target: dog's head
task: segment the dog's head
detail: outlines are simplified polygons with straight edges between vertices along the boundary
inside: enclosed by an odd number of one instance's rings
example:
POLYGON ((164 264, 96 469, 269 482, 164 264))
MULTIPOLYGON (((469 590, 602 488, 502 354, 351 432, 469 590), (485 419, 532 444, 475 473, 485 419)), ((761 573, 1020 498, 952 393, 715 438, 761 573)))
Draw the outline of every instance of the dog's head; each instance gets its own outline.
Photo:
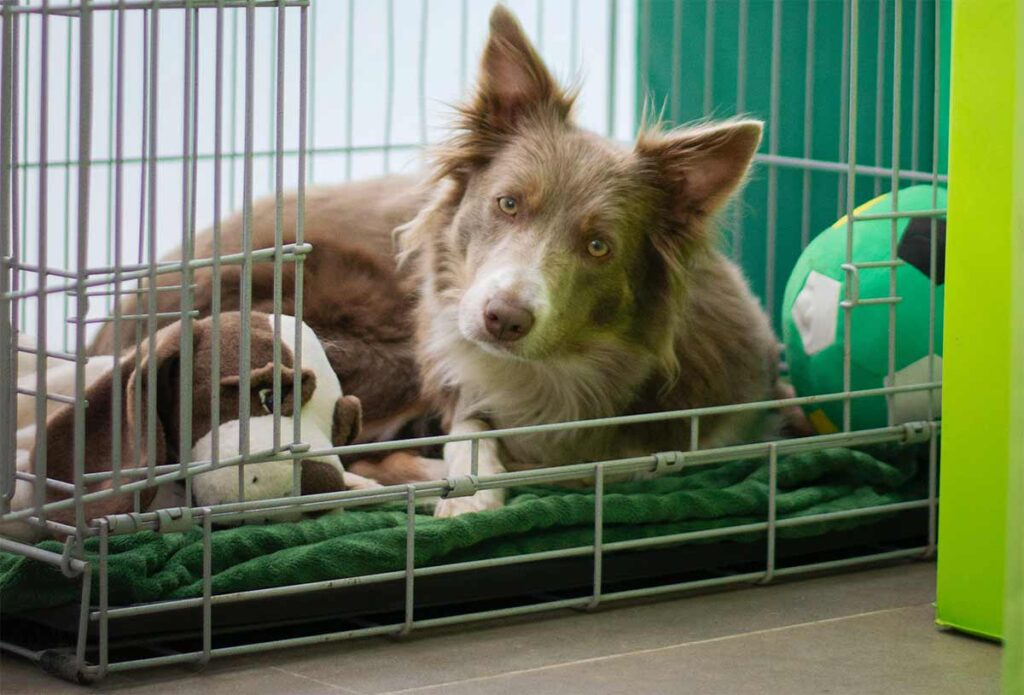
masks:
POLYGON ((499 5, 493 12, 474 98, 460 109, 457 133, 437 151, 438 192, 432 203, 398 233, 404 254, 415 257, 425 276, 428 313, 438 330, 481 351, 511 360, 554 361, 629 346, 661 351, 685 284, 701 282, 687 273, 690 258, 713 247, 708 221, 743 180, 761 137, 761 123, 739 120, 674 131, 645 130, 630 150, 576 126, 571 116, 574 95, 559 87, 509 11, 499 5))
MULTIPOLYGON (((145 339, 137 350, 127 352, 113 369, 93 382, 85 392, 85 469, 87 473, 110 471, 118 448, 123 469, 180 462, 183 446, 190 452, 201 439, 208 438, 216 420, 219 429, 243 417, 243 385, 248 389, 248 412, 253 421, 273 413, 275 408, 287 422, 301 412, 311 409, 308 425, 329 436, 335 446, 350 443, 358 436, 360 424, 359 399, 342 395, 340 385, 312 331, 303 325, 303 366, 298 379, 294 368, 294 319, 282 316, 280 389, 275 397, 273 372, 274 344, 273 317, 255 312, 250 317, 248 384, 243 384, 240 351, 243 337, 241 315, 236 312, 220 313, 216 332, 213 317, 191 322, 192 371, 184 370, 182 354, 186 339, 180 321, 158 331, 151 342, 145 339), (182 379, 191 379, 191 395, 188 414, 183 420, 182 379), (213 373, 214 355, 219 360, 219 374, 213 373)), ((73 481, 74 409, 68 405, 49 417, 45 435, 48 477, 66 481, 73 481)), ((311 475, 302 475, 303 495, 344 489, 340 463, 332 475, 322 475, 324 466, 311 461, 311 475)), ((87 518, 132 511, 131 494, 104 498, 87 507, 87 518)), ((156 491, 149 487, 142 491, 142 506, 148 505, 156 491)), ((88 486, 89 493, 111 487, 110 480, 88 486)), ((291 427, 282 426, 282 440, 289 441, 291 427)), ((38 441, 31 456, 37 457, 40 447, 38 441)), ((49 496, 51 500, 61 497, 56 491, 49 496)))

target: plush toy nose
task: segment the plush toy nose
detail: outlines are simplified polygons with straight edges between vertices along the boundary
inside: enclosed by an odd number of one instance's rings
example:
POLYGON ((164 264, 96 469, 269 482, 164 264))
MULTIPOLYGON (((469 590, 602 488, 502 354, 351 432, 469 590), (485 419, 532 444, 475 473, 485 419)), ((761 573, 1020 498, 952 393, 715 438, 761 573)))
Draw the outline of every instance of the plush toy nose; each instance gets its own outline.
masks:
POLYGON ((534 322, 534 317, 531 311, 522 305, 501 299, 496 298, 488 301, 484 308, 484 321, 487 331, 494 339, 505 342, 514 342, 528 334, 534 322))
POLYGON ((301 486, 300 490, 302 495, 309 495, 342 491, 346 489, 343 475, 340 469, 323 461, 303 459, 301 463, 301 486))

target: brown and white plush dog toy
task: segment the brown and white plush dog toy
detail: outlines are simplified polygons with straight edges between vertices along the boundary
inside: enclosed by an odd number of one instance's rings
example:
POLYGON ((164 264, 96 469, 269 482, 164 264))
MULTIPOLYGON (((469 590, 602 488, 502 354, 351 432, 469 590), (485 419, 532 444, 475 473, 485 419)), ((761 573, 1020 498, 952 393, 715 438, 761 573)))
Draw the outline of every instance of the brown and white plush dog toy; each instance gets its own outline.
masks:
MULTIPOLYGON (((90 378, 85 394, 86 473, 111 471, 114 458, 115 418, 120 418, 120 445, 122 469, 179 462, 182 377, 181 352, 183 336, 181 322, 158 330, 151 345, 144 340, 138 351, 125 352, 119 360, 119 393, 114 393, 115 368, 90 378), (147 417, 150 389, 154 389, 155 419, 151 424, 147 417), (152 364, 156 379, 149 378, 152 364)), ((256 312, 250 314, 249 413, 249 453, 265 452, 273 447, 273 353, 275 339, 280 341, 281 370, 280 397, 281 441, 290 441, 296 415, 300 418, 302 438, 314 451, 352 443, 361 431, 361 408, 358 398, 342 395, 340 384, 313 329, 302 323, 301 340, 302 368, 300 393, 294 394, 295 318, 281 316, 281 335, 275 336, 273 316, 256 312)), ((219 402, 218 457, 222 461, 239 454, 242 320, 237 311, 219 314, 220 378, 214 383, 211 366, 214 349, 212 317, 194 321, 192 335, 191 461, 212 460, 212 402, 219 402)), ((73 483, 74 408, 67 404, 48 416, 45 437, 47 478, 73 483)), ((378 486, 376 482, 344 471, 338 455, 301 459, 301 495, 378 486)), ((293 462, 269 461, 244 465, 244 500, 268 499, 292 494, 293 462)), ((239 500, 239 467, 230 465, 195 476, 192 484, 196 504, 203 506, 239 500)), ((135 510, 131 492, 104 497, 85 505, 86 520, 135 510)), ((159 488, 147 486, 140 491, 140 510, 187 504, 176 492, 183 486, 172 483, 159 488)), ((19 431, 18 471, 32 473, 40 447, 30 426, 19 431)), ((19 478, 11 510, 31 508, 34 498, 32 482, 19 478)), ((36 541, 42 533, 24 524, 4 524, 0 531, 9 536, 36 541)), ((64 508, 47 515, 50 520, 74 525, 74 509, 64 508)), ((113 483, 108 479, 84 486, 86 494, 112 488, 113 483)), ((68 497, 66 492, 48 487, 45 501, 52 502, 68 497)), ((125 477, 122 484, 140 479, 125 477)))

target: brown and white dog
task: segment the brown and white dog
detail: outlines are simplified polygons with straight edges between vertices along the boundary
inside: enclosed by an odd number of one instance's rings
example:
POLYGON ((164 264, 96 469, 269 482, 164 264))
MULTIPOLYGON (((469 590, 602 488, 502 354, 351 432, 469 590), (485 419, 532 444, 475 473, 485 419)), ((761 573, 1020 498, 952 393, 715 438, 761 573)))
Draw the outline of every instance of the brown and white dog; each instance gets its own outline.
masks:
MULTIPOLYGON (((737 120, 666 132, 649 127, 630 150, 578 127, 572 119, 573 96, 558 86, 510 12, 499 5, 493 12, 475 97, 460 110, 454 136, 437 150, 433 175, 425 179, 395 177, 314 190, 306 196, 304 237, 314 248, 304 265, 305 320, 320 336, 344 389, 364 402, 364 440, 391 437, 406 423, 432 411, 454 432, 762 400, 776 395, 779 348, 769 322, 736 266, 715 250, 713 216, 743 182, 762 133, 759 121, 737 120), (390 233, 396 229, 402 263, 397 262, 390 233)), ((479 473, 689 448, 689 423, 672 422, 480 440, 479 473)), ((771 436, 765 417, 750 413, 704 418, 699 426, 701 447, 771 436)), ((499 490, 439 501, 437 516, 448 516, 502 505, 499 490)), ((273 245, 275 203, 268 199, 254 207, 253 247, 273 245)), ((470 473, 470 444, 454 443, 443 450, 448 476, 470 473)), ((266 311, 271 304, 271 268, 257 265, 253 277, 254 307, 266 311)), ((222 308, 238 309, 239 268, 224 268, 222 308)), ((201 268, 194 308, 204 315, 212 310, 212 274, 201 268)), ((240 251, 241 220, 237 215, 222 225, 223 253, 240 251)), ((296 199, 285 201, 283 237, 293 242, 296 199)), ((109 325, 94 348, 97 353, 116 353, 109 325)), ((177 310, 175 293, 158 293, 158 311, 177 310)), ((195 244, 197 257, 213 253, 208 233, 195 244)), ((407 476, 422 477, 422 468, 409 456, 407 476)), ((182 278, 166 273, 159 283, 177 285, 182 278)), ((286 265, 285 289, 291 287, 291 264, 286 265)))
MULTIPOLYGON (((475 97, 461 109, 457 134, 438 151, 432 199, 400 233, 401 249, 420 276, 418 346, 424 387, 458 432, 755 401, 776 395, 779 344, 766 317, 737 267, 716 250, 713 217, 745 178, 762 133, 759 121, 735 120, 676 131, 644 130, 631 150, 578 127, 572 120, 573 95, 558 87, 513 16, 500 6, 494 10, 475 97)), ((676 421, 480 440, 479 473, 598 460, 690 448, 689 423, 676 421)), ((702 448, 771 436, 771 425, 758 413, 703 418, 698 435, 702 448)), ((486 491, 475 496, 440 500, 436 515, 448 516, 502 505, 502 491, 486 491)), ((470 473, 469 444, 448 444, 444 455, 450 476, 470 473)))

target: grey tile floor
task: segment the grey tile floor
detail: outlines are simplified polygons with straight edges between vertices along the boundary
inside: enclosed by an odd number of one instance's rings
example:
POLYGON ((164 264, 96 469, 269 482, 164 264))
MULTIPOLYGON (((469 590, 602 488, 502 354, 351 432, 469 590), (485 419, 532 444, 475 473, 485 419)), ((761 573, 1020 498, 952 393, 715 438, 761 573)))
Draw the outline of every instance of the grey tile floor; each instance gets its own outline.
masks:
MULTIPOLYGON (((933 622, 934 564, 917 563, 711 594, 610 606, 593 613, 565 612, 423 632, 403 641, 380 639, 337 643, 213 662, 207 669, 169 668, 113 676, 91 690, 124 694, 288 694, 479 693, 629 694, 666 693, 741 695, 781 693, 979 695, 997 693, 1000 650, 996 645, 938 629, 933 622)), ((3 695, 90 692, 48 677, 31 664, 5 655, 0 661, 0 691, 3 695)))

